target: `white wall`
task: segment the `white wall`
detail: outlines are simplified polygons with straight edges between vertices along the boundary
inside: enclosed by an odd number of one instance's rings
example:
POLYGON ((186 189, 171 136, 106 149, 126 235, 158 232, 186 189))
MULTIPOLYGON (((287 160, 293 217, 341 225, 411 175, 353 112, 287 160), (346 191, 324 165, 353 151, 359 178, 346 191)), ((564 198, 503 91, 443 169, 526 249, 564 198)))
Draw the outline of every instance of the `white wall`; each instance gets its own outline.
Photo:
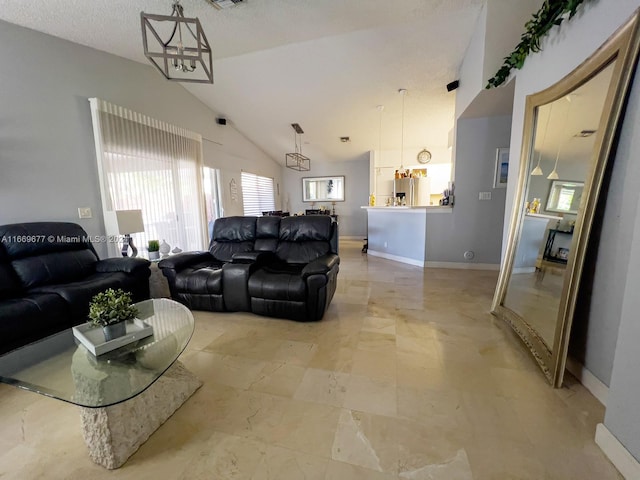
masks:
POLYGON ((484 6, 479 17, 471 40, 460 69, 460 86, 456 91, 456 111, 458 116, 463 113, 478 95, 488 94, 484 90, 489 78, 493 77, 502 64, 505 56, 509 55, 519 41, 524 28, 524 24, 541 6, 543 0, 488 0, 484 6))
MULTIPOLYGON (((204 138, 204 156, 206 165, 222 168, 229 176, 237 176, 238 186, 241 168, 271 176, 280 182, 281 167, 229 125, 222 127, 215 123, 216 114, 178 84, 164 80, 152 67, 144 65, 11 24, 0 21, 0 63, 11 68, 0 68, 0 167, 0 224, 31 221, 69 221, 79 223, 91 236, 104 234, 91 120, 88 98, 97 97, 164 121, 200 133, 204 138), (77 207, 90 207, 94 216, 90 219, 78 219, 77 207)), ((96 245, 99 255, 105 255, 105 245, 96 245)))
MULTIPOLYGON (((307 172, 299 172, 282 166, 283 184, 281 190, 282 208, 289 211, 293 214, 312 207, 310 202, 302 202, 302 177, 345 176, 345 202, 336 202, 336 213, 339 217, 339 236, 354 236, 360 238, 366 237, 367 231, 367 222, 366 211, 359 207, 368 205, 369 189, 369 153, 367 152, 356 159, 345 162, 315 162, 311 161, 311 170, 307 172)), ((315 209, 322 205, 327 208, 331 208, 330 202, 316 202, 315 209)))
MULTIPOLYGON (((640 145, 637 140, 640 136, 640 95, 638 91, 638 74, 636 78, 623 126, 611 174, 612 182, 602 216, 604 222, 598 248, 591 246, 591 281, 594 286, 589 299, 591 307, 575 320, 585 331, 583 337, 585 367, 604 383, 610 385, 605 424, 636 459, 640 459, 640 418, 637 414, 637 400, 640 396, 637 368, 640 363, 640 354, 637 347, 640 342, 640 332, 637 327, 637 294, 640 284, 637 258, 640 253, 640 243, 637 236, 640 175, 640 145)), ((560 28, 553 31, 542 45, 542 52, 529 57, 521 71, 517 72, 511 140, 512 152, 521 150, 525 99, 527 95, 537 92, 555 83, 572 70, 592 53, 621 25, 629 18, 638 6, 637 0, 601 0, 583 4, 581 13, 560 28)), ((507 210, 504 233, 506 239, 519 168, 517 162, 512 162, 507 193, 507 210)), ((572 343, 575 349, 575 339, 572 334, 572 343)))

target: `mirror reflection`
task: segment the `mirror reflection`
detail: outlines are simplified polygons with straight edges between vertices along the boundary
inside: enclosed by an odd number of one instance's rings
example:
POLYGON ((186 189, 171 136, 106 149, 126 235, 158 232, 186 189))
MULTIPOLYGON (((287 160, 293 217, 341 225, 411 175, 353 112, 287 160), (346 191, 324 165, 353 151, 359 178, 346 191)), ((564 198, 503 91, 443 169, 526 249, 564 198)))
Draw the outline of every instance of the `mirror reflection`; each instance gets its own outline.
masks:
POLYGON ((568 181, 561 181, 557 180, 552 182, 548 196, 545 209, 550 212, 562 213, 577 214, 584 188, 584 182, 568 181))
POLYGON ((599 127, 614 66, 614 62, 578 88, 551 102, 534 108, 533 148, 530 154, 530 164, 534 167, 524 180, 525 202, 521 207, 525 210, 520 226, 514 261, 503 304, 523 319, 529 327, 535 331, 549 349, 553 348, 559 321, 564 320, 560 310, 560 303, 567 274, 567 264, 571 257, 575 223, 581 214, 581 202, 584 185, 593 166, 596 133, 599 127))
POLYGON ((307 202, 326 201, 344 201, 344 176, 337 176, 333 177, 311 177, 303 178, 303 201, 307 202))

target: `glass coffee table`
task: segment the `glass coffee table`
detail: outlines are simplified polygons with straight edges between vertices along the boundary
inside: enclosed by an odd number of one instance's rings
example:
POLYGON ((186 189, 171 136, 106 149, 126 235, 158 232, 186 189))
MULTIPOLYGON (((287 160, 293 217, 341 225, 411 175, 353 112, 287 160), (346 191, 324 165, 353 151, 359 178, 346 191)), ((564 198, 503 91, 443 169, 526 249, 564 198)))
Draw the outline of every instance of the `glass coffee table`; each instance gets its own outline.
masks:
POLYGON ((83 435, 93 461, 109 469, 118 468, 203 384, 176 359, 186 347, 194 331, 194 320, 190 310, 177 302, 167 299, 151 299, 136 304, 139 318, 153 326, 153 335, 120 348, 96 357, 75 338, 71 328, 0 356, 0 381, 24 389, 81 406, 83 435))

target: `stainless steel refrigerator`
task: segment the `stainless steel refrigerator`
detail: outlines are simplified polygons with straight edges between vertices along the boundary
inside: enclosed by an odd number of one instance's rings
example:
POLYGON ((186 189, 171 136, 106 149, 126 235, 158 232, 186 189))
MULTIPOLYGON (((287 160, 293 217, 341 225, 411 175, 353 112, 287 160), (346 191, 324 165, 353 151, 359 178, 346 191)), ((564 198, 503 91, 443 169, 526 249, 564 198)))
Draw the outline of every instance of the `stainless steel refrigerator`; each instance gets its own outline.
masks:
POLYGON ((407 206, 426 206, 430 205, 430 197, 431 193, 429 177, 417 177, 413 178, 394 179, 395 185, 396 196, 402 196, 398 193, 404 193, 407 206))

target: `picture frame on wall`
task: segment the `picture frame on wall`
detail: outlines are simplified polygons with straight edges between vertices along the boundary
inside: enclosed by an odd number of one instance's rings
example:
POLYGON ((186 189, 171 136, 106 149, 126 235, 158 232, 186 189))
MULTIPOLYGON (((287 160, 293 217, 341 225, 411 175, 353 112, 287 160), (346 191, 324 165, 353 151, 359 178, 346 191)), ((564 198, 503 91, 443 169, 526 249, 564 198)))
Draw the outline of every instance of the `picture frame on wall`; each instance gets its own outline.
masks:
POLYGON ((496 156, 494 176, 494 183, 493 188, 506 188, 508 179, 509 161, 509 148, 498 148, 496 152, 496 156))

